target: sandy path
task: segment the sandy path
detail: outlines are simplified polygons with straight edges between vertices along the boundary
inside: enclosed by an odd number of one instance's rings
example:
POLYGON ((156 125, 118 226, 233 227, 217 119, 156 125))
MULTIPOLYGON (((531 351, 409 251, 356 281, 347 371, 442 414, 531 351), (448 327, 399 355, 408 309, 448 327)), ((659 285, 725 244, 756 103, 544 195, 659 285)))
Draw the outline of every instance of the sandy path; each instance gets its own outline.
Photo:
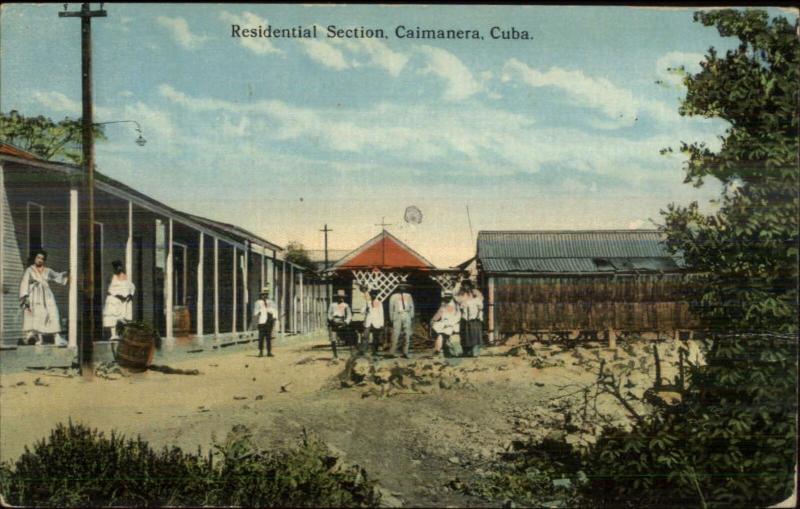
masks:
MULTIPOLYGON (((469 374, 476 388, 437 391, 431 394, 398 395, 388 399, 362 398, 362 389, 338 389, 335 379, 345 363, 332 364, 328 350, 311 348, 322 341, 278 347, 274 358, 257 358, 252 350, 175 362, 171 367, 201 370, 199 376, 167 375, 152 371, 117 380, 61 378, 32 373, 0 374, 0 459, 13 460, 23 452, 24 446, 47 435, 57 422, 72 419, 106 431, 115 429, 127 435, 140 435, 156 447, 175 444, 189 450, 208 449, 213 434, 222 439, 235 423, 250 426, 261 446, 279 447, 295 443, 304 428, 318 434, 348 461, 363 465, 369 474, 409 505, 474 505, 480 502, 442 488, 453 477, 464 479, 484 460, 508 444, 511 424, 505 410, 534 404, 552 390, 548 383, 563 383, 570 370, 541 373, 523 359, 510 357, 486 357, 462 360, 460 367, 477 370, 469 374), (48 386, 34 385, 37 378, 48 386), (281 392, 280 387, 288 384, 288 392, 281 392), (311 358, 313 362, 296 363, 311 358)), ((401 360, 384 360, 383 363, 409 363, 401 360)))

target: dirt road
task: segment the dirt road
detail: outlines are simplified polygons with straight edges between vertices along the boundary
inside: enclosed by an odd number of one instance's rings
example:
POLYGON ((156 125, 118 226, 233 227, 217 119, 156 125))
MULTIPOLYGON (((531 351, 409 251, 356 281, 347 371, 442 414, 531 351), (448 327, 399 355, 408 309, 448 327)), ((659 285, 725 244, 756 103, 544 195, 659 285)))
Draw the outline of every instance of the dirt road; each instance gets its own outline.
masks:
MULTIPOLYGON (((357 463, 406 505, 442 506, 489 505, 445 487, 453 478, 468 480, 520 432, 514 417, 558 393, 567 383, 591 381, 579 367, 536 369, 525 358, 494 355, 490 348, 478 359, 461 359, 453 370, 470 382, 454 388, 434 386, 430 392, 400 391, 390 397, 369 396, 363 386, 342 388, 338 377, 345 365, 344 359, 333 363, 329 350, 320 348, 321 341, 278 347, 273 358, 257 358, 253 350, 183 361, 171 367, 200 370, 197 376, 163 374, 151 371, 114 380, 67 378, 31 373, 0 375, 0 456, 4 461, 18 458, 25 445, 46 436, 57 422, 71 419, 109 432, 113 428, 127 435, 140 435, 156 447, 174 444, 189 450, 208 449, 213 434, 222 439, 235 423, 249 426, 262 447, 282 447, 296 443, 304 428, 317 434, 348 462, 357 463)), ((444 368, 420 357, 411 360, 387 359, 377 365, 386 367, 444 368)))

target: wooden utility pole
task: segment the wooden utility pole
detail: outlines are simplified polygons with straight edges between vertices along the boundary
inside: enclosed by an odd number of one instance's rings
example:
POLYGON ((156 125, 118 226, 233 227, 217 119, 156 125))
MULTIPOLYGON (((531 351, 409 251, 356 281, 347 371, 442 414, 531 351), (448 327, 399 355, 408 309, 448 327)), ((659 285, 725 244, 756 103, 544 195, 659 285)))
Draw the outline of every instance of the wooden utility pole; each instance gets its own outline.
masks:
POLYGON ((327 271, 329 262, 328 253, 328 232, 332 232, 333 230, 328 228, 327 224, 325 224, 323 229, 319 231, 324 232, 324 267, 327 271))
MULTIPOLYGON (((325 224, 323 229, 319 231, 324 232, 324 270, 323 272, 327 271, 329 263, 328 250, 328 233, 334 231, 328 228, 327 224, 325 224)), ((332 287, 329 281, 326 285, 325 299, 325 303, 326 311, 327 313, 327 307, 330 303, 332 299, 332 287)), ((328 277, 326 273, 324 277, 328 277)))
POLYGON ((82 143, 84 171, 82 200, 85 206, 81 207, 84 218, 80 223, 86 231, 82 236, 83 245, 84 273, 83 271, 84 310, 82 314, 80 339, 78 349, 79 365, 83 376, 91 376, 93 364, 93 344, 96 321, 98 316, 95 295, 95 242, 94 225, 95 221, 94 198, 94 137, 93 120, 91 22, 92 17, 106 17, 107 13, 101 6, 100 10, 91 10, 90 2, 82 3, 81 10, 76 12, 65 11, 59 13, 59 17, 81 17, 82 102, 82 143))

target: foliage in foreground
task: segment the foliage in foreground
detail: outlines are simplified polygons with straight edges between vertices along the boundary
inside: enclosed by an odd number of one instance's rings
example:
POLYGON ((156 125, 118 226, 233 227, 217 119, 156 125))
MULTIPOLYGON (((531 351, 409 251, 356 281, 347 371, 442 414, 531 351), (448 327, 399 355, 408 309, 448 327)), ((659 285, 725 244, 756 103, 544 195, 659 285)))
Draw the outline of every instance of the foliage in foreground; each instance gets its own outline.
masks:
POLYGON ((796 425, 798 234, 798 128, 800 80, 800 45, 795 27, 782 17, 770 20, 762 10, 696 12, 694 20, 717 28, 722 37, 737 37, 740 45, 721 56, 711 47, 699 73, 686 77, 687 94, 680 113, 722 118, 730 123, 718 152, 702 144, 684 144, 683 150, 688 156, 686 181, 699 186, 707 176, 718 179, 724 187, 718 211, 704 216, 695 203, 687 207, 671 205, 664 214, 669 247, 684 257, 697 282, 690 290, 693 310, 707 330, 711 345, 706 357, 707 365, 695 370, 681 405, 665 409, 647 418, 629 433, 610 431, 596 445, 585 496, 594 504, 637 507, 656 506, 744 507, 765 506, 784 500, 792 493, 796 460, 796 425))
POLYGON ((237 505, 246 506, 375 507, 379 502, 380 496, 362 468, 342 466, 320 441, 304 436, 297 447, 286 451, 274 452, 261 451, 254 446, 250 432, 242 426, 235 426, 222 444, 216 444, 210 454, 186 453, 176 446, 157 451, 140 439, 127 439, 113 432, 108 437, 96 430, 71 422, 67 425, 59 424, 46 439, 42 439, 24 453, 13 465, 5 464, 0 467, 0 491, 10 504, 55 507, 110 506, 160 506, 205 505, 220 506, 237 505))
POLYGON ((563 441, 549 438, 536 442, 514 442, 510 451, 503 454, 486 475, 460 488, 466 494, 478 496, 486 500, 510 502, 525 507, 537 507, 548 506, 555 503, 561 506, 574 506, 579 503, 578 497, 578 487, 587 480, 582 470, 584 458, 568 444, 563 441))
MULTIPOLYGON (((784 17, 770 19, 762 10, 723 10, 695 13, 695 21, 717 29, 722 37, 738 37, 739 45, 721 56, 711 47, 699 73, 686 76, 687 95, 681 107, 681 114, 720 118, 730 123, 717 152, 702 144, 683 144, 682 151, 688 156, 685 182, 700 186, 706 177, 719 180, 724 187, 717 212, 705 216, 695 202, 687 207, 670 205, 664 215, 668 247, 684 258, 693 276, 688 298, 710 341, 705 365, 693 368, 679 405, 662 407, 638 420, 630 431, 607 428, 579 465, 559 470, 558 474, 572 479, 584 471, 589 481, 579 485, 578 499, 565 494, 559 501, 590 507, 762 507, 783 501, 792 494, 796 462, 796 414, 798 313, 798 226, 800 171, 798 167, 800 103, 800 44, 796 30, 784 17)), ((535 503, 530 494, 548 487, 540 466, 529 472, 526 462, 510 462, 508 472, 498 469, 487 492, 493 500, 509 498, 518 503, 535 503)), ((538 446, 533 446, 526 461, 535 463, 538 446)))

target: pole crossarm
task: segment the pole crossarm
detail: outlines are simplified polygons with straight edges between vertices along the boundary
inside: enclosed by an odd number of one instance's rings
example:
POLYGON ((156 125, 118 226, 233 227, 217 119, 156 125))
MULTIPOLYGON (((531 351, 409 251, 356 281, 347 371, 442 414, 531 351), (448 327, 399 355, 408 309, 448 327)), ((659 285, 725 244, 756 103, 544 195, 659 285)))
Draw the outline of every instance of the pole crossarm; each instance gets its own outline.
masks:
POLYGON ((66 17, 107 17, 107 12, 102 7, 103 3, 100 4, 100 9, 96 10, 91 10, 90 2, 86 2, 82 4, 80 11, 68 11, 67 9, 68 3, 63 4, 64 8, 64 11, 58 13, 59 17, 65 18, 66 17))

